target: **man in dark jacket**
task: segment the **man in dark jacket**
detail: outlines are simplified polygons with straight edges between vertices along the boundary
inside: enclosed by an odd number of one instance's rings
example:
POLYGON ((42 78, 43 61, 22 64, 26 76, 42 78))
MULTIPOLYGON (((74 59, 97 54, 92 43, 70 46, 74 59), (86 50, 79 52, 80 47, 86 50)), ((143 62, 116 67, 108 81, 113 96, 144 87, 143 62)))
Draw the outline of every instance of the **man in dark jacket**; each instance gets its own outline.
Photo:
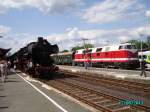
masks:
POLYGON ((141 72, 140 76, 144 76, 143 75, 146 77, 147 75, 145 71, 146 65, 146 63, 144 59, 142 59, 141 62, 141 72))

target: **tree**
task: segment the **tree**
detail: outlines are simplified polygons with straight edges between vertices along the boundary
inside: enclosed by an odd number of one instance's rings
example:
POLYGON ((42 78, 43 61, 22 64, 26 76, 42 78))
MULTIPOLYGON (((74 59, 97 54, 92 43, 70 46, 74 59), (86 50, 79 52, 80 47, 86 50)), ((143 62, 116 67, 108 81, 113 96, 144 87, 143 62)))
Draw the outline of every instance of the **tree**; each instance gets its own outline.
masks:
POLYGON ((85 47, 84 45, 80 46, 78 46, 72 47, 71 51, 75 51, 80 49, 89 48, 93 48, 95 46, 92 44, 87 43, 89 44, 85 44, 85 47))
POLYGON ((84 47, 82 46, 74 46, 76 47, 72 47, 71 50, 71 51, 75 51, 80 49, 84 49, 84 47))
POLYGON ((65 50, 61 51, 61 53, 65 52, 69 52, 69 50, 65 50))
POLYGON ((85 44, 85 48, 93 48, 95 46, 92 44, 85 44))
POLYGON ((150 36, 147 37, 147 42, 148 50, 150 50, 150 36))
MULTIPOLYGON (((131 40, 127 42, 130 43, 135 44, 136 48, 139 50, 141 50, 141 41, 137 40, 131 40)), ((142 42, 142 49, 144 50, 148 49, 148 47, 147 40, 146 42, 142 42)))
POLYGON ((128 43, 135 44, 135 45, 137 49, 141 49, 141 42, 137 40, 131 40, 129 41, 128 42, 128 43))

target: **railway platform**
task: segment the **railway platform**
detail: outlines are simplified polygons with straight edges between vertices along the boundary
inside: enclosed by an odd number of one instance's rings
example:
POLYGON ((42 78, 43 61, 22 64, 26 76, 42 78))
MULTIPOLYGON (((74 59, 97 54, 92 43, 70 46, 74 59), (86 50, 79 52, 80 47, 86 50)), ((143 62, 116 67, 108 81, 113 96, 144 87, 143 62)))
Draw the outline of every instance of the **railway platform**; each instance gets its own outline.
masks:
POLYGON ((87 106, 88 105, 83 104, 68 96, 58 91, 53 88, 46 85, 36 80, 34 80, 25 74, 21 72, 17 71, 12 71, 8 77, 8 78, 5 83, 1 83, 0 81, 0 112, 91 112, 96 111, 92 108, 87 106))
POLYGON ((106 68, 102 68, 88 67, 88 69, 83 68, 85 67, 74 66, 58 65, 59 69, 62 70, 66 70, 71 72, 75 72, 83 74, 94 74, 106 77, 110 77, 120 79, 129 80, 137 82, 146 83, 150 84, 150 71, 148 70, 146 70, 147 77, 141 76, 140 75, 141 71, 139 70, 132 70, 118 69, 106 68))

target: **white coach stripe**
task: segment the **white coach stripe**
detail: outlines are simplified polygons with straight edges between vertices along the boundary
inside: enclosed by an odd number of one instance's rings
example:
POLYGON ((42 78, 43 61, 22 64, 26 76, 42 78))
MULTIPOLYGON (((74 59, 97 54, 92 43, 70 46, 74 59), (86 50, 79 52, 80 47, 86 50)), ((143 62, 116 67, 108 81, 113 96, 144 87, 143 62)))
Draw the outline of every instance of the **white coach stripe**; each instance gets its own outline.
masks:
MULTIPOLYGON (((138 60, 138 58, 101 58, 99 59, 91 59, 92 61, 96 60, 97 61, 113 61, 111 60, 120 61, 131 61, 138 60)), ((75 61, 83 61, 88 59, 75 59, 75 61)))
POLYGON ((20 75, 16 73, 19 77, 20 77, 26 82, 30 85, 36 90, 40 93, 45 97, 57 107, 64 112, 69 112, 66 110, 62 107, 56 102, 48 96, 43 92, 40 90, 35 86, 24 78, 20 75))

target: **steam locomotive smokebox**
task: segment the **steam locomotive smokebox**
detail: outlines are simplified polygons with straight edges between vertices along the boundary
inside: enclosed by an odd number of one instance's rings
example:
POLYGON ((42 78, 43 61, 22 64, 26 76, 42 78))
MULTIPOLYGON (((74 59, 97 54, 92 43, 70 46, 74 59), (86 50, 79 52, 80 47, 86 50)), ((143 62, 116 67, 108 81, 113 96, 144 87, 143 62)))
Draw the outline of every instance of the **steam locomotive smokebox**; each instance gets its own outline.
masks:
POLYGON ((47 40, 42 38, 43 37, 39 37, 37 43, 35 43, 35 45, 33 47, 31 53, 32 51, 32 60, 34 64, 38 64, 42 66, 49 66, 53 64, 53 61, 51 57, 50 58, 50 54, 57 53, 59 52, 59 49, 57 45, 51 45, 47 40))

